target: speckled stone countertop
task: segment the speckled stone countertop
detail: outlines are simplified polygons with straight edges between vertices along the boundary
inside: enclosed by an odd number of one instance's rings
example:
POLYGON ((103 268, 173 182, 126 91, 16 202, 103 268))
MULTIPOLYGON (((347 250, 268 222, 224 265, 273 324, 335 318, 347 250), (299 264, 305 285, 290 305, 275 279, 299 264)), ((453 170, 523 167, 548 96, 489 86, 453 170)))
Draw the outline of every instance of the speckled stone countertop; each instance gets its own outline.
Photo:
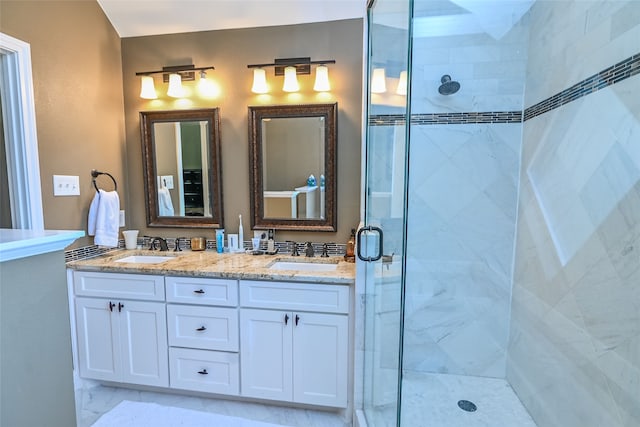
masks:
POLYGON ((197 251, 165 252, 142 250, 117 250, 99 257, 83 260, 73 261, 66 263, 68 268, 81 271, 93 271, 182 276, 260 280, 273 280, 341 284, 350 285, 355 283, 355 264, 346 262, 341 256, 307 258, 303 256, 293 257, 286 255, 219 254, 213 251, 197 251), (276 270, 268 268, 277 261, 287 261, 337 264, 335 271, 276 270), (133 255, 140 255, 169 256, 169 260, 158 264, 126 263, 115 261, 133 255))

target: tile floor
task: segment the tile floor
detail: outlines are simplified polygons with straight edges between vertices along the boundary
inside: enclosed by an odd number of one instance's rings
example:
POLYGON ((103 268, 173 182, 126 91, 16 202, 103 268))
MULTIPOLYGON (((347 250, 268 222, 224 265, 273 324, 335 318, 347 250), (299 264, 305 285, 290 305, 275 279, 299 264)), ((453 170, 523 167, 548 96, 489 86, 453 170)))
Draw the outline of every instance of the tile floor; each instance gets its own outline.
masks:
POLYGON ((76 389, 77 427, 90 427, 100 416, 113 408, 123 400, 153 402, 166 406, 171 406, 244 418, 260 421, 280 424, 292 427, 348 427, 352 424, 343 418, 340 413, 274 406, 252 403, 155 392, 112 387, 91 383, 76 389))
MULTIPOLYGON (((500 379, 440 374, 433 374, 408 371, 404 373, 402 393, 402 406, 401 426, 410 427, 537 427, 507 381, 500 379), (472 402, 478 407, 475 412, 466 412, 458 407, 458 401, 464 399, 472 402)), ((395 407, 389 405, 367 413, 369 427, 395 427, 395 407)))

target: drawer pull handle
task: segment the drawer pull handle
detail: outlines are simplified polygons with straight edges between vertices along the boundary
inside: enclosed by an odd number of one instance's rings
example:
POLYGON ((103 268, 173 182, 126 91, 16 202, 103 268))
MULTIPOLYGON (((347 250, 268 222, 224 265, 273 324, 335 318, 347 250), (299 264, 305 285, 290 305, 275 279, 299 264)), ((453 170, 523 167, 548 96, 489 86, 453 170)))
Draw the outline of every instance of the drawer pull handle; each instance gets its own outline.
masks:
POLYGON ((206 329, 206 327, 204 326, 202 326, 198 328, 197 327, 196 331, 205 331, 206 329))
POLYGON ((299 315, 296 315, 295 318, 295 324, 297 327, 300 319, 299 315))
POLYGON ((123 307, 124 309, 124 304, 118 303, 118 312, 121 312, 122 310, 123 307))
POLYGON ((110 312, 113 312, 113 308, 115 307, 115 303, 109 302, 109 308, 110 312))
POLYGON ((203 371, 198 371, 198 374, 205 375, 209 374, 208 373, 206 369, 201 370, 203 371))
POLYGON ((197 289, 199 290, 195 290, 192 292, 199 294, 203 294, 206 292, 202 289, 197 289))
POLYGON ((289 324, 288 323, 289 318, 288 314, 285 314, 284 321, 285 325, 289 324))

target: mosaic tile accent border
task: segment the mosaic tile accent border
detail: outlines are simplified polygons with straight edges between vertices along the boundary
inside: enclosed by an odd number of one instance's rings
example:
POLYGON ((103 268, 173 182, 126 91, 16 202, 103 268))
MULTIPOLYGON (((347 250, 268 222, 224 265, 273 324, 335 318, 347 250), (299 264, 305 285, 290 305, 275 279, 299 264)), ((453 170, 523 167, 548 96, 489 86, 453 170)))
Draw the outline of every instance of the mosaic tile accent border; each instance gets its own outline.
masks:
POLYGON ((94 245, 86 246, 72 249, 65 251, 65 263, 67 262, 80 260, 93 258, 107 253, 119 249, 124 248, 124 241, 125 240, 121 239, 117 248, 104 248, 94 245))
MULTIPOLYGON (((522 111, 499 111, 497 112, 472 112, 415 114, 411 116, 411 125, 457 124, 501 123, 522 123, 522 111)), ((370 126, 387 126, 404 125, 405 121, 404 116, 400 115, 375 115, 370 117, 369 122, 370 126)))
MULTIPOLYGON (((94 258, 115 250, 124 249, 124 240, 121 239, 117 248, 104 248, 94 245, 86 246, 65 251, 65 262, 94 258)), ((331 256, 343 256, 346 252, 346 244, 331 243, 327 243, 328 254, 331 256)), ((275 245, 280 255, 289 255, 292 250, 291 244, 287 242, 275 242, 275 245)), ((190 239, 180 239, 180 248, 183 250, 190 250, 190 239)), ((150 239, 146 236, 138 239, 138 244, 147 249, 150 243, 150 239)), ((214 239, 207 239, 206 244, 207 250, 216 250, 216 243, 214 239)), ((317 243, 312 243, 315 252, 318 256, 321 254, 324 243, 317 243)), ((175 239, 167 239, 169 250, 173 251, 175 247, 175 239)), ((297 244, 299 253, 304 254, 305 243, 299 242, 297 244)), ((251 248, 251 241, 245 241, 245 248, 251 248)), ((261 245, 261 250, 267 250, 266 243, 261 245)))
POLYGON ((566 104, 589 94, 619 82, 640 73, 640 52, 589 77, 566 89, 534 105, 525 109, 524 118, 525 121, 566 104))

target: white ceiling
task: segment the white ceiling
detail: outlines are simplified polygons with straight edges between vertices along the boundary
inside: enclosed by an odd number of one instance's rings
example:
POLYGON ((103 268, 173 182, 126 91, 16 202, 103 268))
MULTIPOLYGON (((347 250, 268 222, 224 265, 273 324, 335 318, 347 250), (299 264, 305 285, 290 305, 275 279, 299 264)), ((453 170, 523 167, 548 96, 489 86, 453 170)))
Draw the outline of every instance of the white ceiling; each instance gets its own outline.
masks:
POLYGON ((329 21, 364 17, 366 9, 366 0, 97 0, 121 38, 129 37, 225 29, 270 26, 329 21))

